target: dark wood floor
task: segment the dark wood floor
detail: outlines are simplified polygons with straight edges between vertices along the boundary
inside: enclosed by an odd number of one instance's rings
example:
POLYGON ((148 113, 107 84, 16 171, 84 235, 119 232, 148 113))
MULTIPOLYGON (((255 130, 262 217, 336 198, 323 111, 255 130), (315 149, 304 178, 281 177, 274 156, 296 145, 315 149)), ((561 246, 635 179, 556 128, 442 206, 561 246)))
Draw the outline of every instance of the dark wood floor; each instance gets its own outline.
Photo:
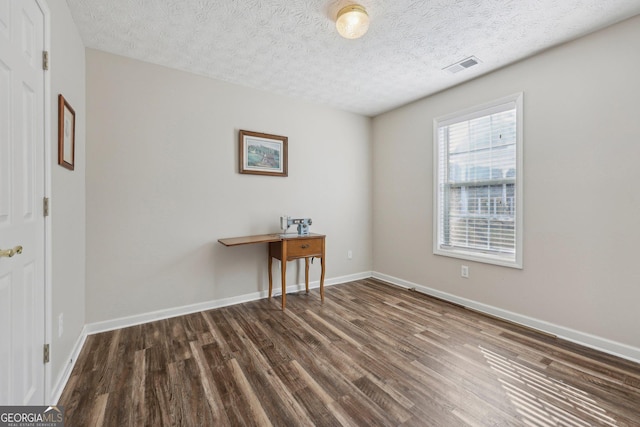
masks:
POLYGON ((279 298, 252 302, 89 336, 59 402, 66 409, 66 426, 271 426, 456 426, 460 425, 483 426, 640 426, 640 369, 639 365, 505 323, 447 303, 370 279, 326 288, 326 302, 321 306, 317 292, 288 295, 286 312, 281 312, 279 298))

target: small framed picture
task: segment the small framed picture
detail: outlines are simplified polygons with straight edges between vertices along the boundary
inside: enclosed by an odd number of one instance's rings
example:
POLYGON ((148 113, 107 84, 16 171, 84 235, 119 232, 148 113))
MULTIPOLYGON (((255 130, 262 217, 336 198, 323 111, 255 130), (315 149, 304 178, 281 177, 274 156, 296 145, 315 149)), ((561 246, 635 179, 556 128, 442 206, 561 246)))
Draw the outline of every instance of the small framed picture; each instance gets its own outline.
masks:
POLYGON ((239 153, 240 165, 239 172, 243 174, 249 174, 279 176, 288 177, 288 138, 284 136, 280 136, 243 130, 239 130, 239 153))
POLYGON ((58 110, 58 164, 70 170, 74 170, 75 140, 75 112, 73 109, 64 98, 62 94, 59 95, 58 110))

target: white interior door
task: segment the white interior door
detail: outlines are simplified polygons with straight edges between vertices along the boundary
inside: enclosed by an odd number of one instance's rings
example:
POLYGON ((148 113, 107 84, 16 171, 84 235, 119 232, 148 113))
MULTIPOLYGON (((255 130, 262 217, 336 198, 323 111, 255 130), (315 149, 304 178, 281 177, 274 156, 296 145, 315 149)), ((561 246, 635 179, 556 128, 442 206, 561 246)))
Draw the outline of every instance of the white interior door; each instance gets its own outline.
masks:
POLYGON ((42 64, 42 55, 44 43, 44 17, 35 0, 0 0, 0 249, 7 250, 22 246, 22 252, 11 257, 6 252, 0 258, 0 405, 44 405, 44 373, 43 352, 45 324, 44 285, 44 217, 43 213, 44 177, 44 75, 42 64))

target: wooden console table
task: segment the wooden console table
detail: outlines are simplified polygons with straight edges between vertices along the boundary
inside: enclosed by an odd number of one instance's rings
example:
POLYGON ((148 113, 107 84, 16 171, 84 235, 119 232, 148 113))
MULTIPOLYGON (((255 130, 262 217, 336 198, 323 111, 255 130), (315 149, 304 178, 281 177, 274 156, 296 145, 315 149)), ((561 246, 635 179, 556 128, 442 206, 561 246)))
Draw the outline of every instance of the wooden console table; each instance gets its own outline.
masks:
POLYGON ((274 234, 247 236, 241 237, 220 239, 217 241, 226 246, 234 246, 259 243, 268 243, 269 298, 272 298, 272 260, 275 258, 281 261, 282 303, 282 309, 284 312, 286 305, 286 267, 287 261, 304 258, 305 260, 305 280, 306 292, 309 293, 309 259, 315 257, 320 258, 321 264, 320 293, 322 302, 324 302, 325 252, 325 235, 311 233, 306 236, 299 236, 295 234, 288 235, 285 237, 279 234, 274 234))

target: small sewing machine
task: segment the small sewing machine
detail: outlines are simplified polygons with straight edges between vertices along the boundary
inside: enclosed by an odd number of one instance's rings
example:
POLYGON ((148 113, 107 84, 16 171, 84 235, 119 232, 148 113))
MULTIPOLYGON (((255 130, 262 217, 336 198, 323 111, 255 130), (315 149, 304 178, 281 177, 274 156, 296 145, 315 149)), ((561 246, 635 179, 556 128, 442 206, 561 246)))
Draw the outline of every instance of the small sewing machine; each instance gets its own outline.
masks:
POLYGON ((291 225, 296 224, 299 236, 305 236, 309 235, 309 226, 312 225, 312 218, 305 218, 293 219, 288 216, 280 216, 280 227, 283 231, 283 234, 286 234, 286 232, 291 225))

